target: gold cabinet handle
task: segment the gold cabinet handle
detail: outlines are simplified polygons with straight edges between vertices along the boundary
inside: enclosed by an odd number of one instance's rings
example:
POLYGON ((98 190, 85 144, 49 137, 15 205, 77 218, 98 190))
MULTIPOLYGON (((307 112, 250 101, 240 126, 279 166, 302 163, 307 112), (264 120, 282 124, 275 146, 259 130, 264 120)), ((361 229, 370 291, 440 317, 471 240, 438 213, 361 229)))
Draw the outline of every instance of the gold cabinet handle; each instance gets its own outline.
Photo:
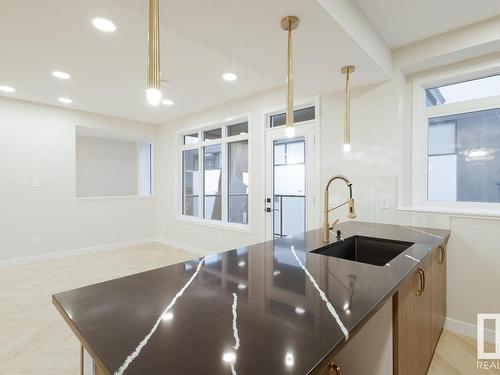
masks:
POLYGON ((417 290, 415 294, 418 296, 422 295, 423 292, 425 288, 425 274, 423 269, 419 268, 416 272, 418 273, 420 281, 420 285, 418 290, 417 290))
POLYGON ((335 364, 334 362, 330 362, 328 366, 329 373, 330 372, 334 372, 335 375, 342 375, 342 373, 340 367, 335 364))
POLYGON ((443 264, 445 257, 445 246, 441 245, 439 245, 440 253, 440 258, 439 263, 440 265, 443 264))

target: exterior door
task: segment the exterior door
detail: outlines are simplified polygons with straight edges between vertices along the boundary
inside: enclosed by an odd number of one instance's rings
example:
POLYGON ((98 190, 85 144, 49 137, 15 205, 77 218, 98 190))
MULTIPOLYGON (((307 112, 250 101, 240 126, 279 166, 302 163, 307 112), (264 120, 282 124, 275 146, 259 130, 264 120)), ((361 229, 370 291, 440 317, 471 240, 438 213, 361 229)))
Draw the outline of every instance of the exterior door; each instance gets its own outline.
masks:
POLYGON ((295 133, 293 137, 287 138, 283 127, 266 129, 266 195, 264 207, 266 214, 266 241, 274 238, 285 237, 312 229, 315 225, 314 207, 315 203, 315 146, 314 123, 295 125, 295 133))

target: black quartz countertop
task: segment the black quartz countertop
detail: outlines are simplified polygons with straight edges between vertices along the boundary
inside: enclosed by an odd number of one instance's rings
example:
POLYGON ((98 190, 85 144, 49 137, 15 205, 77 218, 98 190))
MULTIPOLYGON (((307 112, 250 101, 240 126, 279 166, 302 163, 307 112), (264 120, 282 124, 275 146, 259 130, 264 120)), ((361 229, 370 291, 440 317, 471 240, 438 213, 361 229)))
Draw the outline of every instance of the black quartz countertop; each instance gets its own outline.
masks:
MULTIPOLYGON (((90 354, 103 369, 111 374, 204 374, 208 375, 237 374, 263 375, 302 374, 313 372, 346 343, 346 336, 352 336, 372 314, 386 302, 428 253, 449 237, 450 231, 358 222, 350 222, 339 225, 344 237, 358 235, 412 242, 411 247, 383 267, 310 253, 324 246, 321 230, 314 230, 298 235, 245 247, 54 295, 53 303, 90 354)), ((332 234, 331 242, 337 241, 332 234)))

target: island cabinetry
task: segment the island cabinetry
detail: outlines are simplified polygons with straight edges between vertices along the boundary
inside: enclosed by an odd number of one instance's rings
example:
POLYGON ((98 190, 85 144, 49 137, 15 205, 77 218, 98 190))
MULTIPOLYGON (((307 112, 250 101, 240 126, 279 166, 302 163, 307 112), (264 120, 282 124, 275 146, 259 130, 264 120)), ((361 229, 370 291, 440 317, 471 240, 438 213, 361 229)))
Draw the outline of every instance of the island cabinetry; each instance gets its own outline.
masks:
POLYGON ((440 245, 420 262, 416 271, 402 284, 393 300, 394 317, 393 322, 394 346, 394 375, 425 375, 427 371, 441 331, 444 326, 446 286, 445 259, 445 245, 440 245))

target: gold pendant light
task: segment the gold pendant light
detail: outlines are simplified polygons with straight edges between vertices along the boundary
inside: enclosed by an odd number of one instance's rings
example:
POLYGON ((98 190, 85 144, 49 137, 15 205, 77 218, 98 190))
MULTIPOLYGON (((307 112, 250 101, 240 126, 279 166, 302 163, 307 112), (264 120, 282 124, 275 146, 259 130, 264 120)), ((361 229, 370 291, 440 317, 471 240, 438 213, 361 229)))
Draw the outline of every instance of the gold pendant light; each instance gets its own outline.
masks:
POLYGON ((344 122, 344 151, 348 153, 351 149, 350 132, 350 74, 355 71, 355 67, 350 65, 341 68, 341 73, 346 74, 345 93, 345 99, 344 122))
POLYGON ((288 32, 288 40, 287 63, 287 99, 286 122, 286 128, 285 128, 287 137, 293 137, 294 133, 294 110, 293 87, 293 63, 292 40, 292 30, 294 30, 298 27, 299 23, 298 17, 294 16, 286 16, 281 21, 281 28, 288 32))
POLYGON ((160 71, 160 36, 159 13, 159 0, 149 0, 149 27, 148 42, 149 46, 148 67, 148 78, 147 99, 150 104, 155 106, 160 104, 162 95, 160 86, 161 82, 160 71))

